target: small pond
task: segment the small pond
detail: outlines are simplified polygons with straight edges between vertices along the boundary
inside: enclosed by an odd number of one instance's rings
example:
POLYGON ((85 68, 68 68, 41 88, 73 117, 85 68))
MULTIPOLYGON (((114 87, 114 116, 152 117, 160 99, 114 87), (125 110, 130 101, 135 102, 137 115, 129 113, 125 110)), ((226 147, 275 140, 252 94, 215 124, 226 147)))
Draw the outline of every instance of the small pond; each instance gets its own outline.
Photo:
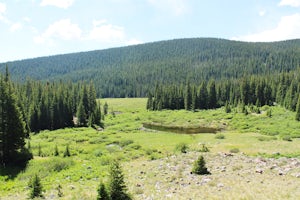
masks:
POLYGON ((184 134, 190 134, 207 133, 215 133, 221 130, 220 128, 206 127, 202 126, 196 127, 188 127, 172 126, 168 126, 160 124, 152 123, 143 123, 143 127, 147 129, 155 130, 160 131, 170 132, 184 134))

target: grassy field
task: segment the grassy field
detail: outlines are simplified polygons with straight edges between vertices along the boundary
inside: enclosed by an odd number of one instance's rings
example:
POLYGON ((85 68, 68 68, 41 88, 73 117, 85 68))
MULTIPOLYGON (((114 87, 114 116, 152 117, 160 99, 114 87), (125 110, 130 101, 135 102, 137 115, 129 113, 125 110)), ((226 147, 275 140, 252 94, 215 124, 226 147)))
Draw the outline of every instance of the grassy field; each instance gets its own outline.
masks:
POLYGON ((0 199, 26 199, 29 191, 27 185, 29 178, 36 174, 41 177, 46 199, 58 199, 58 185, 62 186, 63 196, 59 199, 95 199, 97 188, 101 181, 107 181, 108 165, 112 158, 117 158, 121 160, 129 190, 134 199, 276 199, 294 199, 299 196, 300 172, 300 123, 294 120, 295 113, 286 110, 278 106, 274 107, 263 107, 260 114, 250 112, 247 116, 235 109, 230 113, 225 113, 224 108, 214 110, 191 112, 183 110, 175 111, 149 111, 145 109, 146 99, 102 99, 101 103, 107 102, 109 106, 109 114, 105 116, 104 125, 104 131, 97 131, 91 128, 69 128, 53 131, 44 131, 31 137, 30 144, 34 157, 24 170, 12 169, 8 170, 1 169, 0 180, 0 199), (142 123, 154 123, 166 126, 187 127, 207 126, 222 129, 218 134, 205 133, 197 134, 177 134, 146 129, 142 128, 142 123), (193 162, 201 154, 206 156, 208 169, 213 173, 209 176, 198 176, 189 174, 193 162), (180 144, 188 147, 188 153, 183 154, 177 149, 180 144), (62 157, 67 145, 70 149, 71 157, 62 157), (204 153, 200 152, 203 145, 209 148, 210 152, 204 153), (59 156, 53 156, 56 145, 59 151, 59 156), (266 111, 272 108, 272 117, 267 116, 266 111), (262 169, 263 173, 256 173, 257 168, 262 169), (289 163, 295 163, 291 167, 289 163), (281 171, 285 172, 280 175, 281 171))

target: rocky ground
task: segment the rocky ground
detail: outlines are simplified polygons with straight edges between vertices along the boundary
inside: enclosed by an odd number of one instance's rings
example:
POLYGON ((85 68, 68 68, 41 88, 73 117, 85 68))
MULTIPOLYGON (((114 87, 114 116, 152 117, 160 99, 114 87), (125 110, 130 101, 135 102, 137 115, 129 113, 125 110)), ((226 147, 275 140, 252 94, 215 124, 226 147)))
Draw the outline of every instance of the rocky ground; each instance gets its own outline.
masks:
POLYGON ((125 166, 129 188, 135 199, 146 199, 150 200, 155 199, 224 199, 300 199, 300 160, 297 158, 272 158, 250 157, 241 153, 234 154, 230 153, 220 153, 216 154, 210 153, 188 152, 189 153, 176 155, 161 159, 152 161, 134 161, 125 166), (205 157, 206 165, 211 173, 211 175, 196 175, 191 173, 193 163, 201 154, 205 157))

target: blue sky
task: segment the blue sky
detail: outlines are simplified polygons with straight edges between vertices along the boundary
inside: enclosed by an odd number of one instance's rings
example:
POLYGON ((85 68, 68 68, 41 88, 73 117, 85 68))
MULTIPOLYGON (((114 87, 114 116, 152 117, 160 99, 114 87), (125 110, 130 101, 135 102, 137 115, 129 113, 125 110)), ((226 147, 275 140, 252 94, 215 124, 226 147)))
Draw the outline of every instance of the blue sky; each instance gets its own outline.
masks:
POLYGON ((75 52, 110 48, 170 39, 197 37, 212 37, 245 41, 275 41, 300 38, 300 0, 0 0, 0 62, 29 58, 75 52))

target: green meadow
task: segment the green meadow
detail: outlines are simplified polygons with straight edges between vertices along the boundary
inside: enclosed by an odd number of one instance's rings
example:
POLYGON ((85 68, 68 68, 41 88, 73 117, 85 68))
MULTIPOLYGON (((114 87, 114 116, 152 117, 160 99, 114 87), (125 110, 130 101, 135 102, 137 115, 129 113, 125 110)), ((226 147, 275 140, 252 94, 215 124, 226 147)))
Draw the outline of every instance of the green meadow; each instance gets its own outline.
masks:
MULTIPOLYGON (((252 112, 250 108, 248 114, 241 113, 238 108, 233 108, 231 113, 226 113, 224 108, 194 112, 184 110, 172 111, 168 110, 158 111, 146 111, 146 98, 136 98, 134 99, 100 99, 101 105, 107 102, 109 112, 104 118, 104 130, 102 131, 91 128, 68 128, 52 131, 43 131, 37 134, 31 134, 30 139, 27 143, 33 153, 34 157, 24 169, 1 169, 0 180, 0 199, 27 199, 29 191, 28 186, 29 179, 36 174, 40 175, 46 199, 58 199, 58 191, 62 192, 60 199, 96 199, 97 189, 100 183, 107 181, 109 163, 114 158, 121 160, 128 187, 128 191, 134 199, 181 199, 196 198, 202 191, 209 191, 202 198, 220 199, 222 195, 228 199, 244 199, 263 198, 258 193, 266 194, 266 199, 274 197, 273 199, 293 199, 299 192, 293 184, 300 183, 299 179, 287 173, 284 179, 291 184, 286 190, 278 191, 278 184, 285 184, 280 177, 273 177, 272 171, 269 169, 254 181, 256 174, 251 179, 252 165, 247 165, 238 159, 233 161, 242 163, 227 163, 231 171, 222 176, 215 166, 220 154, 232 154, 233 158, 254 159, 267 159, 266 163, 282 159, 300 159, 300 122, 294 120, 295 113, 278 106, 260 108, 260 113, 252 112), (203 182, 203 178, 191 176, 186 170, 192 167, 192 161, 197 159, 200 154, 206 155, 208 168, 216 172, 209 176, 210 181, 200 189, 189 185, 185 195, 181 192, 183 186, 171 181, 183 179, 187 176, 203 182), (153 123, 173 127, 207 127, 220 129, 216 134, 212 133, 187 134, 166 132, 147 129, 143 127, 143 123, 153 123), (244 178, 249 180, 249 185, 238 184, 231 175, 238 171, 241 175, 246 169, 251 171, 244 178), (162 166, 162 170, 169 172, 168 163, 174 165, 176 173, 170 175, 170 179, 159 178, 161 172, 157 166, 162 166), (268 180, 272 178, 276 182, 266 181, 268 184, 262 192, 256 182, 264 179, 268 180), (233 190, 227 191, 218 182, 228 183, 220 177, 227 180, 233 190), (179 146, 184 145, 187 149, 187 154, 181 153, 179 146), (64 157, 64 152, 68 146, 71 157, 64 157), (201 153, 203 146, 208 148, 209 152, 201 153), (217 196, 218 189, 222 190, 221 196, 217 196), (59 155, 53 156, 57 147, 59 155), (171 188, 177 188, 177 192, 173 193, 171 188), (212 190, 207 188, 216 188, 216 193, 212 190), (271 116, 266 113, 271 110, 271 116)), ((299 166, 292 173, 300 173, 299 166)))

